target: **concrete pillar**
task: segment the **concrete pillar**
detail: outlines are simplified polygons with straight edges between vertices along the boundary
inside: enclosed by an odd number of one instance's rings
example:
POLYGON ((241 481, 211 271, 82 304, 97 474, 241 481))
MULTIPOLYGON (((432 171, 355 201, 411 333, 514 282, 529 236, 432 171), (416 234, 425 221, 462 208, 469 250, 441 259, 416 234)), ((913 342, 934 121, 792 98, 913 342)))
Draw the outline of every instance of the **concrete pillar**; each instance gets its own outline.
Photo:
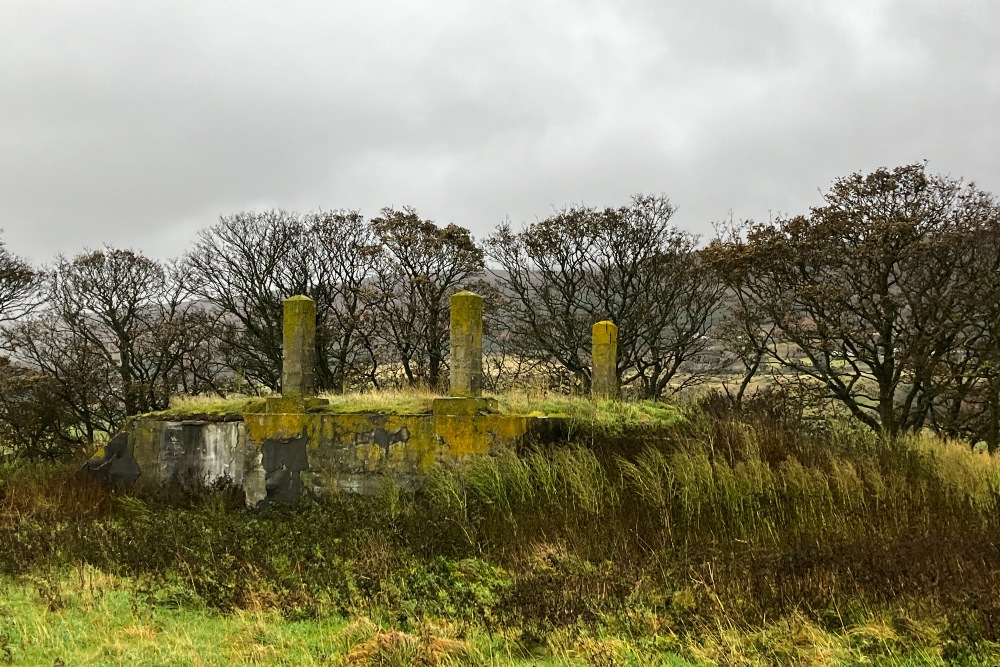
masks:
POLYGON ((287 298, 283 303, 283 357, 281 394, 285 398, 302 398, 314 396, 316 392, 315 369, 316 306, 314 300, 302 295, 287 298))
POLYGON ((592 369, 591 398, 596 399, 618 399, 618 387, 616 367, 617 361, 617 349, 618 327, 610 321, 601 321, 592 326, 592 369))
POLYGON ((455 397, 478 398, 482 396, 482 297, 469 291, 463 291, 452 295, 450 306, 450 338, 451 346, 450 369, 450 396, 455 397))

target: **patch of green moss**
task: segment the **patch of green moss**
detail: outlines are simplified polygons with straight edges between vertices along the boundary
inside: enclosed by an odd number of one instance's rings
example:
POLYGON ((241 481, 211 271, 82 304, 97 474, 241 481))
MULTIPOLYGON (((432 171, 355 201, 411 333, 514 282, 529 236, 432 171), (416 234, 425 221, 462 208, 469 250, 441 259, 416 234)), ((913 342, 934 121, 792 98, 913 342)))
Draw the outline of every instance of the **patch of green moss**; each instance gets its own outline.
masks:
POLYGON ((235 417, 250 412, 263 412, 266 403, 264 398, 240 396, 236 397, 176 397, 171 400, 171 405, 168 409, 146 413, 138 417, 183 420, 190 419, 203 419, 207 421, 224 421, 229 417, 235 417))
POLYGON ((328 394, 323 395, 330 403, 321 410, 328 413, 370 413, 399 415, 408 414, 430 414, 433 400, 439 396, 429 393, 416 393, 372 392, 374 393, 328 394))
POLYGON ((610 434, 618 433, 638 428, 662 429, 675 426, 686 420, 683 409, 674 405, 649 400, 632 402, 608 400, 592 400, 588 398, 553 395, 534 397, 515 393, 498 397, 501 413, 567 417, 574 426, 610 434))
MULTIPOLYGON (((639 428, 661 429, 677 425, 685 420, 683 409, 674 405, 653 401, 628 402, 556 395, 534 395, 516 392, 497 396, 500 414, 539 416, 566 417, 577 427, 612 434, 639 428)), ((322 395, 330 404, 311 410, 315 412, 352 414, 369 413, 392 415, 431 414, 433 400, 441 396, 430 392, 408 391, 384 391, 378 392, 322 395)), ((164 419, 201 419, 217 421, 265 410, 266 398, 236 396, 232 397, 179 397, 173 400, 169 409, 141 416, 164 419)))

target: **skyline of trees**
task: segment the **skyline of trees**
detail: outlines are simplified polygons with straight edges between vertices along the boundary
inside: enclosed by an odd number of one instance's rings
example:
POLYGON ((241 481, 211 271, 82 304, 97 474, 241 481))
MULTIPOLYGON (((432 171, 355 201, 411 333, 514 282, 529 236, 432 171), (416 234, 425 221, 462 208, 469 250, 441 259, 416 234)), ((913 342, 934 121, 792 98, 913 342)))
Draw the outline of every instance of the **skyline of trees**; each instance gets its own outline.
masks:
POLYGON ((304 293, 317 302, 317 381, 323 391, 404 386, 443 389, 448 376, 448 298, 459 289, 472 289, 486 296, 484 349, 487 386, 496 391, 527 385, 553 391, 587 392, 591 325, 606 318, 619 325, 619 379, 628 397, 658 399, 724 375, 723 387, 737 407, 762 378, 775 387, 818 401, 831 401, 860 422, 889 436, 928 427, 942 434, 998 444, 1000 425, 1000 206, 994 196, 956 178, 928 174, 920 163, 839 178, 807 214, 721 226, 707 243, 671 224, 675 208, 666 195, 639 195, 617 208, 568 207, 516 229, 506 220, 481 242, 459 224, 438 225, 409 208, 387 208, 371 219, 349 209, 300 214, 281 210, 237 212, 200 231, 183 258, 157 261, 137 251, 104 246, 36 268, 0 244, 0 337, 6 356, 0 369, 0 437, 35 455, 54 456, 120 428, 126 415, 166 408, 172 394, 280 391, 282 299, 304 293))

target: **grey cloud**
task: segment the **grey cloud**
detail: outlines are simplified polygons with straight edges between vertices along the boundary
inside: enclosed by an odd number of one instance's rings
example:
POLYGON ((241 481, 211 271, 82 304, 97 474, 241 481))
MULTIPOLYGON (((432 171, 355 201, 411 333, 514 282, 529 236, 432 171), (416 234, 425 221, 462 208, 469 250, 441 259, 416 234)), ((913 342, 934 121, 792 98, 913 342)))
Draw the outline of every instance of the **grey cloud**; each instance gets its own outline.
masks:
POLYGON ((120 0, 34 2, 14 0, 0 4, 0 224, 10 248, 39 260, 104 243, 137 247, 159 257, 178 254, 221 213, 273 205, 302 210, 349 207, 373 213, 383 206, 409 204, 436 220, 468 225, 481 237, 502 219, 532 220, 566 204, 617 205, 634 192, 666 192, 679 207, 678 224, 704 234, 722 216, 766 217, 769 211, 798 212, 815 203, 833 177, 926 158, 932 170, 965 176, 1000 194, 996 122, 1000 86, 993 75, 1000 60, 993 44, 1000 11, 984 0, 948 3, 849 1, 809 2, 658 1, 365 3, 180 1, 158 5, 120 0))

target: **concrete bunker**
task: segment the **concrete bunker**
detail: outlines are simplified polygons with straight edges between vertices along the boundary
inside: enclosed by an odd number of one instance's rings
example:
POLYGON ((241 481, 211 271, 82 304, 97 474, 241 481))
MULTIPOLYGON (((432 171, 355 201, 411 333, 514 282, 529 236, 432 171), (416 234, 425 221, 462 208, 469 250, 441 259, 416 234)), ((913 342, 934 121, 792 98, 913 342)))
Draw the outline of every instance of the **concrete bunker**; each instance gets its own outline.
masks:
MULTIPOLYGON (((333 413, 327 400, 316 395, 313 369, 315 350, 315 303, 306 296, 294 296, 284 301, 282 395, 267 398, 262 407, 220 420, 163 418, 153 415, 130 417, 125 428, 90 460, 81 470, 119 484, 156 488, 169 484, 210 485, 223 481, 243 490, 247 505, 255 508, 273 502, 290 502, 302 494, 321 495, 335 490, 372 493, 389 477, 405 487, 415 486, 434 464, 460 465, 471 457, 491 454, 503 448, 515 448, 528 441, 551 442, 564 436, 567 426, 565 418, 500 413, 496 399, 482 397, 482 296, 467 291, 454 294, 451 300, 451 334, 452 364, 450 396, 434 399, 429 412, 417 414, 333 413)), ((601 363, 614 365, 613 350, 600 356, 601 363)), ((602 397, 614 390, 604 386, 602 397)))

